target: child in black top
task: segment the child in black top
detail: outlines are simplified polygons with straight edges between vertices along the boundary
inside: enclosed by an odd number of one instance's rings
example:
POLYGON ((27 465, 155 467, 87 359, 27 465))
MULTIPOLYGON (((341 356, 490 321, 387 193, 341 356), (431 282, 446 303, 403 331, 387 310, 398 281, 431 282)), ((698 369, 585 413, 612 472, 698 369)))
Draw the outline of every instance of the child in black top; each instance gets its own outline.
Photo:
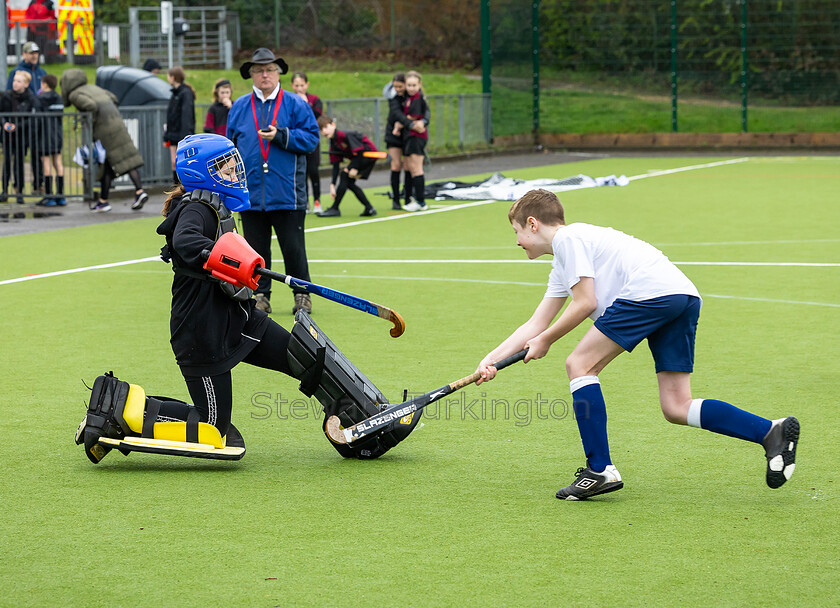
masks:
POLYGON ((377 152, 376 147, 368 137, 361 133, 354 131, 337 131, 335 120, 323 114, 318 120, 318 125, 322 135, 330 141, 330 161, 333 166, 331 185, 331 196, 335 199, 332 207, 316 215, 320 217, 340 217, 339 206, 347 189, 353 192, 365 208, 361 215, 363 217, 374 216, 378 213, 366 197, 363 190, 356 185, 356 179, 367 179, 377 159, 365 156, 365 152, 377 152), (346 158, 350 158, 350 165, 340 170, 341 161, 346 158))
MULTIPOLYGON (((306 212, 321 213, 320 194, 320 177, 319 170, 321 149, 320 151, 320 141, 315 150, 306 156, 307 164, 307 173, 308 183, 311 182, 313 202, 313 207, 306 212)), ((323 112, 323 105, 320 98, 312 94, 308 93, 309 83, 307 75, 302 72, 298 72, 293 75, 292 82, 292 87, 295 93, 301 97, 309 105, 313 112, 316 122, 323 112)))
POLYGON ((38 99, 39 111, 55 115, 41 119, 41 128, 39 132, 41 160, 43 167, 45 197, 37 204, 45 206, 67 205, 64 196, 64 169, 62 160, 63 134, 62 122, 63 108, 63 101, 56 91, 58 80, 54 74, 47 74, 42 78, 38 99), (53 196, 53 172, 55 176, 55 196, 53 196))
POLYGON ((420 74, 414 71, 406 73, 406 98, 403 108, 405 116, 411 121, 410 127, 403 130, 405 164, 412 177, 412 191, 414 200, 405 205, 404 209, 408 211, 422 211, 428 208, 424 201, 425 181, 423 165, 425 157, 425 149, 428 138, 427 128, 430 115, 430 110, 423 93, 420 74))
POLYGON ((232 104, 232 86, 230 81, 226 79, 218 79, 214 85, 213 96, 214 102, 208 110, 204 125, 204 133, 213 133, 224 136, 226 135, 227 121, 228 113, 232 104))
POLYGON ((13 172, 15 189, 18 203, 23 203, 24 169, 24 162, 27 149, 27 139, 31 136, 32 119, 21 116, 6 115, 6 113, 16 114, 23 113, 31 113, 36 107, 37 100, 29 87, 31 75, 22 69, 14 72, 12 88, 0 97, 0 112, 4 113, 1 119, 3 129, 2 133, 3 153, 2 201, 7 200, 9 182, 13 172))
MULTIPOLYGON (((402 133, 403 128, 410 128, 411 122, 405 115, 403 111, 405 100, 405 73, 397 73, 390 84, 384 91, 389 104, 389 112, 386 125, 384 138, 391 164, 391 173, 390 180, 392 192, 392 210, 402 210, 400 203, 400 174, 403 170, 403 147, 404 143, 402 133)), ((409 171, 405 168, 404 185, 404 196, 406 205, 410 202, 411 194, 411 177, 409 171)))

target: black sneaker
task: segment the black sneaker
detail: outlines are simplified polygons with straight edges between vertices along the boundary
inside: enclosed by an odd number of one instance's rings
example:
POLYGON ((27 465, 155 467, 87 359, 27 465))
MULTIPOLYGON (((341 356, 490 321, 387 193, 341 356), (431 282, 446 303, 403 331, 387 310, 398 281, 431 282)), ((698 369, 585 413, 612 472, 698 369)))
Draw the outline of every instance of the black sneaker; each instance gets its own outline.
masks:
POLYGON ((332 207, 328 209, 315 214, 318 217, 340 217, 341 215, 340 210, 336 207, 332 207))
POLYGON ((148 195, 145 191, 137 195, 134 201, 131 206, 131 210, 141 210, 145 204, 149 199, 148 195))
POLYGON ((369 217, 376 216, 377 214, 377 210, 372 207, 368 207, 364 209, 364 210, 360 215, 360 217, 369 217))
POLYGON ((575 474, 577 479, 574 483, 559 490, 556 494, 557 498, 563 500, 584 500, 594 496, 619 490, 624 486, 620 475, 615 466, 609 464, 602 473, 598 473, 587 467, 578 469, 575 474))
POLYGON ((783 419, 774 420, 770 430, 762 441, 767 459, 766 481, 768 486, 775 489, 783 485, 792 476, 795 466, 795 456, 800 430, 799 421, 794 417, 788 417, 783 419))

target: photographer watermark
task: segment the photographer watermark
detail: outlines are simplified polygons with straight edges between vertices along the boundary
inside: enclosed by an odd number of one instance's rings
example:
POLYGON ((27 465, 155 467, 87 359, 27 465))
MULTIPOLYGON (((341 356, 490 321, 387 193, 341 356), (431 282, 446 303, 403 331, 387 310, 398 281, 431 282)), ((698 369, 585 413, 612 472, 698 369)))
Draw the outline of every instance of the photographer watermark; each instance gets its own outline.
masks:
MULTIPOLYGON (((560 399, 548 399, 538 392, 532 397, 512 399, 503 399, 489 398, 483 391, 478 398, 472 398, 467 391, 462 391, 458 395, 434 402, 423 409, 423 416, 427 420, 496 421, 513 421, 516 427, 528 426, 535 420, 563 420, 569 417, 571 409, 567 401, 560 399)), ((284 397, 282 393, 258 392, 251 395, 251 418, 259 420, 274 418, 282 420, 306 420, 311 418, 319 422, 324 419, 323 409, 320 403, 314 398, 307 399, 298 395, 291 399, 284 397)))

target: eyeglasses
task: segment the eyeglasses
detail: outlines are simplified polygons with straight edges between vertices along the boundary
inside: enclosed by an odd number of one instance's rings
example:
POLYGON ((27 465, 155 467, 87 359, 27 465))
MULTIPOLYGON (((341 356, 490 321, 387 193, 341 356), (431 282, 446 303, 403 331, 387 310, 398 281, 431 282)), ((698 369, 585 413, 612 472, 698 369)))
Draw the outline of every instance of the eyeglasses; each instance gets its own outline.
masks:
POLYGON ((261 75, 266 74, 277 73, 280 71, 276 67, 254 68, 252 67, 249 72, 253 75, 261 75))

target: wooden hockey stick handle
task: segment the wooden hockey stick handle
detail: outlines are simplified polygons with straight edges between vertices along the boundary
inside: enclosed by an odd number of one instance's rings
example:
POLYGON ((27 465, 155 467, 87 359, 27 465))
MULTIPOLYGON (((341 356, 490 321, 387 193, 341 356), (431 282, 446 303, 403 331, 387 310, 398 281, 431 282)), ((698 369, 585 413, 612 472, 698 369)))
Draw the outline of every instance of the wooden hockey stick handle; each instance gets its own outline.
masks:
MULTIPOLYGON (((524 359, 529 349, 524 349, 496 363, 492 364, 498 371, 514 363, 518 362, 524 359)), ((480 372, 474 372, 473 374, 457 380, 448 386, 454 391, 469 385, 477 381, 481 376, 480 372)))
MULTIPOLYGON (((396 418, 422 409, 431 403, 478 380, 481 376, 480 372, 475 372, 435 391, 430 392, 400 404, 389 406, 378 414, 347 428, 342 428, 338 416, 330 416, 327 420, 325 426, 327 434, 331 441, 338 444, 346 444, 387 427, 396 418)), ((524 359, 528 349, 524 349, 492 365, 499 370, 524 359)))

